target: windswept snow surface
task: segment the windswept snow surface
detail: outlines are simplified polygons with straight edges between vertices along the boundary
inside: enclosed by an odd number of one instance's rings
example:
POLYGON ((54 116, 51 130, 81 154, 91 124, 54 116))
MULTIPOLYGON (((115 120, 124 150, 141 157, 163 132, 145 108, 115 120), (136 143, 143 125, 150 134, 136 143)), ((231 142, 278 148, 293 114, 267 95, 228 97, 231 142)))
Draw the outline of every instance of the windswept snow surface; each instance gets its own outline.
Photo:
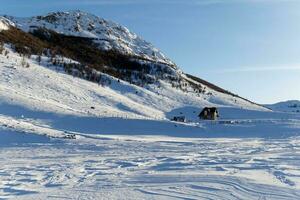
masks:
POLYGON ((300 192, 299 139, 295 138, 280 140, 250 139, 205 139, 147 138, 143 139, 136 137, 135 139, 95 137, 83 137, 76 140, 50 140, 44 137, 5 131, 0 134, 1 140, 9 138, 8 144, 0 142, 0 198, 25 199, 248 199, 268 199, 272 200, 277 199, 295 200, 300 198, 300 192))
POLYGON ((153 85, 146 89, 112 79, 112 85, 103 86, 67 75, 58 67, 49 65, 47 58, 43 56, 41 66, 32 59, 25 59, 30 65, 29 69, 21 66, 22 57, 15 53, 6 44, 7 56, 0 54, 0 199, 247 199, 300 199, 300 115, 296 113, 271 112, 261 107, 217 93, 211 96, 199 96, 174 89, 166 83, 162 82, 160 87, 153 85), (220 108, 221 119, 213 122, 197 120, 197 116, 203 106, 216 106, 220 108), (173 115, 186 115, 188 123, 177 123, 168 121, 173 115), (73 135, 76 139, 66 139, 73 135))

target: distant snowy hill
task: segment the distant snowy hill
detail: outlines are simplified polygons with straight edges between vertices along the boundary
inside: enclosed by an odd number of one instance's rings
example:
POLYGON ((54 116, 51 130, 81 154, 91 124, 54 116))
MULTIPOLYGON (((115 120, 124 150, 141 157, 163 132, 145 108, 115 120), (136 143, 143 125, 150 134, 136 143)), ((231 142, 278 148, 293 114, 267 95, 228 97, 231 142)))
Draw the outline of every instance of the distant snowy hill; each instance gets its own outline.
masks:
POLYGON ((267 107, 275 111, 290 112, 300 113, 300 101, 296 100, 290 100, 288 101, 281 102, 274 104, 270 104, 264 105, 267 107))

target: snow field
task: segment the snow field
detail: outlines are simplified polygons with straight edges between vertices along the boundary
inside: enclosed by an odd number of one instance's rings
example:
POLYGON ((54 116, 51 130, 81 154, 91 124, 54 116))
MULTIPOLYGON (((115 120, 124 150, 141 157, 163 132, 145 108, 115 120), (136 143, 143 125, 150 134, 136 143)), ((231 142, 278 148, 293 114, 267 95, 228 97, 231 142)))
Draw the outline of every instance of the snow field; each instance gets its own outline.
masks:
POLYGON ((135 86, 122 81, 118 81, 111 77, 112 84, 104 87, 66 74, 55 66, 48 66, 46 57, 43 58, 42 65, 38 65, 34 58, 25 60, 30 64, 29 68, 21 66, 22 57, 15 53, 6 45, 8 57, 0 54, 0 199, 176 199, 300 199, 300 148, 299 144, 300 122, 300 115, 291 113, 271 112, 241 100, 234 101, 233 97, 215 92, 212 96, 199 96, 173 89, 168 83, 162 82, 160 88, 154 84, 147 89, 135 86), (203 106, 218 106, 222 118, 217 121, 199 121, 196 116, 203 106), (186 115, 189 123, 177 123, 168 121, 173 115, 186 115), (76 140, 61 139, 70 134, 76 134, 76 140))

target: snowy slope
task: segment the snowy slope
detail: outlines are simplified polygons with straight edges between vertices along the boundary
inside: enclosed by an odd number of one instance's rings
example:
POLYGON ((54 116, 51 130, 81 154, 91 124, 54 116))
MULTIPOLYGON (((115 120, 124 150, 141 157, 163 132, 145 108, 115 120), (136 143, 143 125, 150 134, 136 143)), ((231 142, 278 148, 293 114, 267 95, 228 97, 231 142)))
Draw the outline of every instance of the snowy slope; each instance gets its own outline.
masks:
POLYGON ((68 12, 60 12, 50 13, 44 16, 39 16, 28 18, 20 18, 4 16, 15 22, 16 26, 27 32, 31 31, 39 27, 50 29, 58 33, 70 36, 76 36, 80 37, 93 38, 95 43, 97 43, 101 49, 108 50, 112 49, 120 51, 121 53, 135 55, 152 61, 164 63, 175 67, 175 64, 171 61, 160 51, 151 44, 135 34, 131 32, 125 27, 113 22, 101 18, 91 14, 80 11, 70 11, 68 12))
MULTIPOLYGON (((34 58, 25 60, 30 64, 29 68, 22 67, 21 64, 23 58, 6 47, 9 55, 0 54, 0 75, 0 97, 8 101, 13 100, 15 103, 25 105, 32 108, 66 114, 76 114, 88 116, 136 118, 167 119, 172 114, 177 115, 182 112, 194 120, 204 106, 210 106, 227 107, 260 110, 265 110, 264 108, 231 96, 213 91, 211 91, 212 95, 197 95, 193 93, 188 93, 172 88, 169 84, 162 81, 159 87, 156 85, 151 85, 146 88, 136 86, 123 81, 118 81, 112 77, 107 76, 113 81, 110 86, 104 86, 71 76, 64 73, 61 69, 54 66, 44 67, 37 64, 34 58)), ((49 63, 49 58, 43 57, 42 65, 47 66, 49 63)))
MULTIPOLYGON (((107 50, 112 48, 124 54, 130 54, 145 57, 151 61, 149 65, 151 69, 151 62, 155 63, 158 62, 163 63, 169 69, 169 73, 180 79, 173 83, 181 82, 188 85, 183 88, 187 94, 182 93, 179 89, 175 89, 171 87, 163 77, 161 80, 161 86, 155 85, 147 85, 145 88, 150 91, 145 91, 144 88, 135 88, 130 90, 142 90, 145 93, 153 95, 157 98, 158 94, 168 97, 168 99, 162 101, 158 100, 153 104, 151 99, 140 98, 140 95, 130 95, 134 102, 138 102, 142 104, 148 104, 161 112, 170 112, 174 109, 187 106, 194 107, 200 107, 216 105, 237 107, 242 109, 261 110, 269 110, 265 108, 231 94, 217 91, 209 86, 198 82, 188 77, 158 50, 150 44, 131 32, 126 28, 112 22, 106 21, 94 15, 78 11, 72 11, 68 12, 61 12, 51 13, 47 15, 28 18, 19 18, 4 16, 14 22, 21 29, 28 32, 39 27, 43 27, 57 32, 66 35, 72 36, 94 38, 96 43, 100 41, 106 41, 98 46, 107 50), (197 94, 194 88, 190 86, 190 82, 198 86, 197 87, 205 88, 205 92, 201 94, 197 94)), ((113 90, 120 90, 123 96, 122 88, 111 86, 113 90)), ((147 116, 157 116, 152 114, 146 109, 147 116)), ((126 90, 127 87, 125 82, 122 82, 126 90)), ((159 118, 164 117, 159 114, 159 118)), ((159 95, 158 99, 163 98, 159 95)), ((137 91, 136 94, 142 94, 137 91)))
POLYGON ((296 100, 290 100, 288 101, 281 102, 274 104, 270 104, 264 105, 267 107, 275 111, 290 112, 300 113, 300 101, 296 100))
POLYGON ((293 115, 285 115, 267 110, 249 102, 221 93, 211 90, 212 95, 189 93, 174 88, 162 81, 159 86, 154 84, 146 88, 133 85, 105 75, 112 80, 110 85, 102 85, 68 75, 60 67, 51 65, 48 57, 42 57, 41 66, 37 62, 35 56, 24 58, 13 51, 6 45, 7 55, 0 53, 0 127, 9 127, 15 130, 44 134, 54 137, 64 137, 63 131, 93 134, 99 133, 112 134, 146 135, 153 134, 170 135, 180 137, 205 137, 220 136, 233 137, 243 131, 243 136, 280 137, 287 134, 293 137, 298 129, 298 118, 293 115), (204 106, 218 106, 220 113, 220 123, 200 122, 197 116, 204 106), (175 116, 186 116, 187 124, 174 123, 169 120, 175 116), (24 60, 29 64, 28 68, 21 65, 24 60), (281 123, 285 123, 285 128, 280 127, 281 123), (246 125, 248 127, 247 131, 243 130, 246 125), (287 120, 282 121, 283 117, 287 120), (270 131, 265 132, 266 128, 270 131))

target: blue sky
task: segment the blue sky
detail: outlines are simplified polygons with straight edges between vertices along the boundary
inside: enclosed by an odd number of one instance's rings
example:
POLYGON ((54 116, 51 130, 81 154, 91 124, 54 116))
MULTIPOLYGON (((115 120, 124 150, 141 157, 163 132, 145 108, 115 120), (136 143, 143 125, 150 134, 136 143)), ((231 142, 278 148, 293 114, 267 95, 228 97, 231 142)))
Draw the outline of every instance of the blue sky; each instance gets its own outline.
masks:
POLYGON ((1 0, 0 13, 18 16, 30 16, 60 10, 71 10, 78 9, 90 12, 106 19, 110 19, 126 26, 159 48, 186 72, 196 75, 242 96, 260 103, 272 103, 278 101, 290 99, 300 99, 300 0, 150 0, 50 0, 28 0, 24 1, 14 0, 1 0))

